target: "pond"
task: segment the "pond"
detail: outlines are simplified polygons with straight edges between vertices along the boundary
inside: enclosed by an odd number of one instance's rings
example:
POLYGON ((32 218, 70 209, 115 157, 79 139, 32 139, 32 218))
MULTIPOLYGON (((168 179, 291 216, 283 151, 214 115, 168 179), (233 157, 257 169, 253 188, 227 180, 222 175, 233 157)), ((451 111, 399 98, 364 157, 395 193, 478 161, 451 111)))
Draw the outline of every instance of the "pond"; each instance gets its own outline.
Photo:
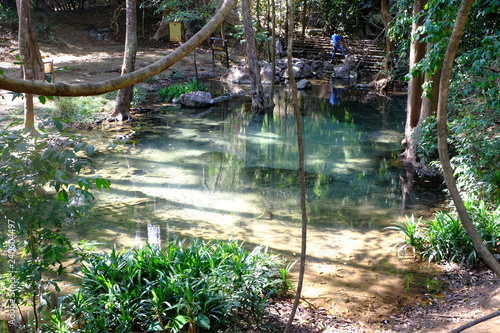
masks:
MULTIPOLYGON (((272 112, 253 116, 249 111, 249 100, 237 98, 209 109, 181 109, 171 106, 153 106, 158 111, 150 113, 135 125, 136 142, 120 152, 107 152, 98 158, 98 174, 111 180, 111 190, 99 194, 94 220, 73 230, 76 237, 95 240, 123 247, 135 246, 148 238, 148 226, 164 243, 173 238, 236 239, 244 242, 250 248, 261 244, 292 262, 297 260, 300 252, 301 220, 298 173, 298 155, 295 119, 288 90, 278 86, 274 99, 276 106, 272 112)), ((405 173, 396 156, 401 152, 405 118, 405 96, 386 97, 341 81, 315 80, 312 89, 299 92, 300 109, 303 117, 307 188, 307 213, 309 218, 307 275, 302 295, 336 313, 347 313, 354 310, 371 316, 401 299, 408 299, 410 291, 425 288, 425 280, 408 284, 408 275, 414 282, 417 268, 428 281, 427 268, 414 266, 410 258, 398 259, 390 246, 397 238, 396 232, 384 228, 396 221, 401 221, 417 207, 426 207, 426 191, 415 192, 411 204, 402 200, 402 181, 405 173)), ((225 87, 217 85, 212 88, 216 95, 223 91, 225 87)))

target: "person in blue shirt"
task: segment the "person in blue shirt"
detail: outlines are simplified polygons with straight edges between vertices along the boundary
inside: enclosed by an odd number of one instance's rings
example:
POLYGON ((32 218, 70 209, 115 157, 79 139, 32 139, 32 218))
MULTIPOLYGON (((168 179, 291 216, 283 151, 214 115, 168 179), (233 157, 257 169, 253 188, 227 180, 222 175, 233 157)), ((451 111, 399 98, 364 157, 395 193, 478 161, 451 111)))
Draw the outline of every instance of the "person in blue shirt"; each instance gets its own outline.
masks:
POLYGON ((342 40, 342 37, 334 33, 331 37, 332 41, 333 49, 332 57, 331 61, 333 62, 335 57, 335 54, 337 50, 340 50, 342 54, 345 58, 346 55, 345 52, 343 48, 340 44, 342 40))

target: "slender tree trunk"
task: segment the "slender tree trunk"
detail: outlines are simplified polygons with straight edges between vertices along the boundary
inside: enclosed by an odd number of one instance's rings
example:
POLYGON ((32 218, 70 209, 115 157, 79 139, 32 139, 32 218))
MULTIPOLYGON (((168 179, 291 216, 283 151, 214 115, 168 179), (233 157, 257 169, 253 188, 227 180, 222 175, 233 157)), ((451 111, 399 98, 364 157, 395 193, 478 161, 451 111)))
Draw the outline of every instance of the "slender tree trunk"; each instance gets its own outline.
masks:
POLYGON ((423 96, 419 122, 417 126, 418 126, 420 132, 420 127, 423 121, 428 117, 437 113, 437 109, 439 97, 439 83, 441 75, 441 69, 439 69, 431 76, 426 76, 426 80, 431 82, 432 86, 431 90, 427 94, 423 96))
MULTIPOLYGON (((135 69, 135 64, 137 49, 137 25, 136 0, 126 0, 126 36, 124 56, 121 75, 125 75, 134 71, 135 69)), ((120 89, 116 98, 116 103, 114 111, 111 116, 116 117, 120 120, 130 120, 130 109, 133 96, 133 85, 127 87, 120 89)))
POLYGON ((246 38, 246 44, 247 62, 251 79, 251 84, 252 112, 261 112, 266 106, 263 89, 260 76, 260 67, 258 63, 256 50, 255 35, 252 25, 252 22, 250 12, 250 0, 242 0, 242 12, 243 22, 246 38))
POLYGON ((275 0, 271 0, 271 22, 272 26, 271 31, 271 35, 272 37, 270 50, 271 48, 271 69, 273 74, 272 79, 269 97, 269 104, 274 106, 274 90, 275 86, 276 60, 276 19, 275 4, 275 0))
POLYGON ((384 65, 385 69, 390 70, 394 67, 394 63, 392 58, 392 54, 395 48, 394 41, 389 37, 388 33, 389 29, 389 25, 392 19, 389 11, 389 7, 388 0, 381 0, 381 17, 383 21, 384 25, 385 38, 386 50, 385 64, 384 65))
POLYGON ((404 159, 406 165, 415 166, 417 165, 416 156, 416 137, 414 134, 414 130, 420 119, 420 112, 422 104, 422 85, 424 81, 424 75, 413 76, 411 73, 415 64, 421 60, 425 55, 426 45, 420 41, 417 35, 417 30, 421 24, 416 18, 418 14, 424 7, 428 0, 414 0, 413 13, 413 18, 411 38, 409 66, 410 78, 408 91, 407 114, 405 132, 406 150, 403 155, 404 159))
POLYGON ((307 19, 307 0, 303 0, 303 4, 302 19, 302 35, 304 36, 306 35, 307 19))
POLYGON ((289 26, 287 54, 289 79, 292 90, 292 99, 294 114, 296 118, 297 128, 297 141, 299 156, 298 174, 300 183, 300 200, 302 227, 301 248, 300 265, 299 274, 294 302, 292 310, 285 329, 285 333, 290 332, 295 314, 299 304, 304 280, 307 251, 307 228, 306 191, 305 169, 304 146, 303 139, 302 120, 299 107, 297 87, 293 72, 293 59, 292 54, 293 50, 294 26, 294 17, 293 12, 294 4, 294 0, 288 0, 289 14, 288 24, 289 26))
POLYGON ((457 188, 455 180, 453 176, 453 170, 451 165, 448 151, 447 136, 447 109, 449 92, 449 88, 454 60, 467 19, 474 0, 462 0, 462 2, 456 18, 454 27, 443 62, 442 71, 439 88, 439 98, 437 115, 438 143, 438 149, 444 176, 447 187, 452 198, 462 223, 465 229, 471 238, 477 251, 499 279, 500 277, 500 265, 493 255, 489 252, 473 224, 471 219, 465 207, 461 196, 457 188))
MULTIPOLYGON (((16 2, 19 21, 18 42, 20 58, 22 65, 23 80, 41 80, 43 72, 43 61, 40 52, 36 32, 35 24, 33 18, 33 10, 31 2, 28 0, 17 0, 16 2)), ((24 128, 34 130, 35 117, 34 116, 34 110, 33 95, 29 94, 25 94, 24 103, 24 128)))

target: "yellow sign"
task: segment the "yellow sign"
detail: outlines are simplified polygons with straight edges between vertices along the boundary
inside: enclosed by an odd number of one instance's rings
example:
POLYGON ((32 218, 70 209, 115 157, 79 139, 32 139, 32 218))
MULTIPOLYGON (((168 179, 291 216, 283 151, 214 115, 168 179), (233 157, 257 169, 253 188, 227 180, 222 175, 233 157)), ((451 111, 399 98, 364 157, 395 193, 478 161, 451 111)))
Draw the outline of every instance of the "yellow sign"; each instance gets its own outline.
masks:
POLYGON ((181 42, 182 40, 181 27, 181 23, 175 22, 170 22, 169 25, 170 37, 170 41, 175 42, 181 42))

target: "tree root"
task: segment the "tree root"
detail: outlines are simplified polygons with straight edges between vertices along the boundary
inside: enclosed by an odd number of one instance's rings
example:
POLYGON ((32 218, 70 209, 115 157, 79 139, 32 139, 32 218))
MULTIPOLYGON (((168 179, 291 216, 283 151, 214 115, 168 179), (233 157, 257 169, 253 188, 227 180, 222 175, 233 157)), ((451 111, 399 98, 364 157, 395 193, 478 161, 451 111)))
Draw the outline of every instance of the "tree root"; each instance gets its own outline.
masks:
POLYGON ((500 311, 495 311, 497 312, 494 312, 481 318, 479 318, 473 321, 459 327, 451 331, 450 333, 459 333, 471 327, 488 320, 498 316, 500 316, 500 311))

